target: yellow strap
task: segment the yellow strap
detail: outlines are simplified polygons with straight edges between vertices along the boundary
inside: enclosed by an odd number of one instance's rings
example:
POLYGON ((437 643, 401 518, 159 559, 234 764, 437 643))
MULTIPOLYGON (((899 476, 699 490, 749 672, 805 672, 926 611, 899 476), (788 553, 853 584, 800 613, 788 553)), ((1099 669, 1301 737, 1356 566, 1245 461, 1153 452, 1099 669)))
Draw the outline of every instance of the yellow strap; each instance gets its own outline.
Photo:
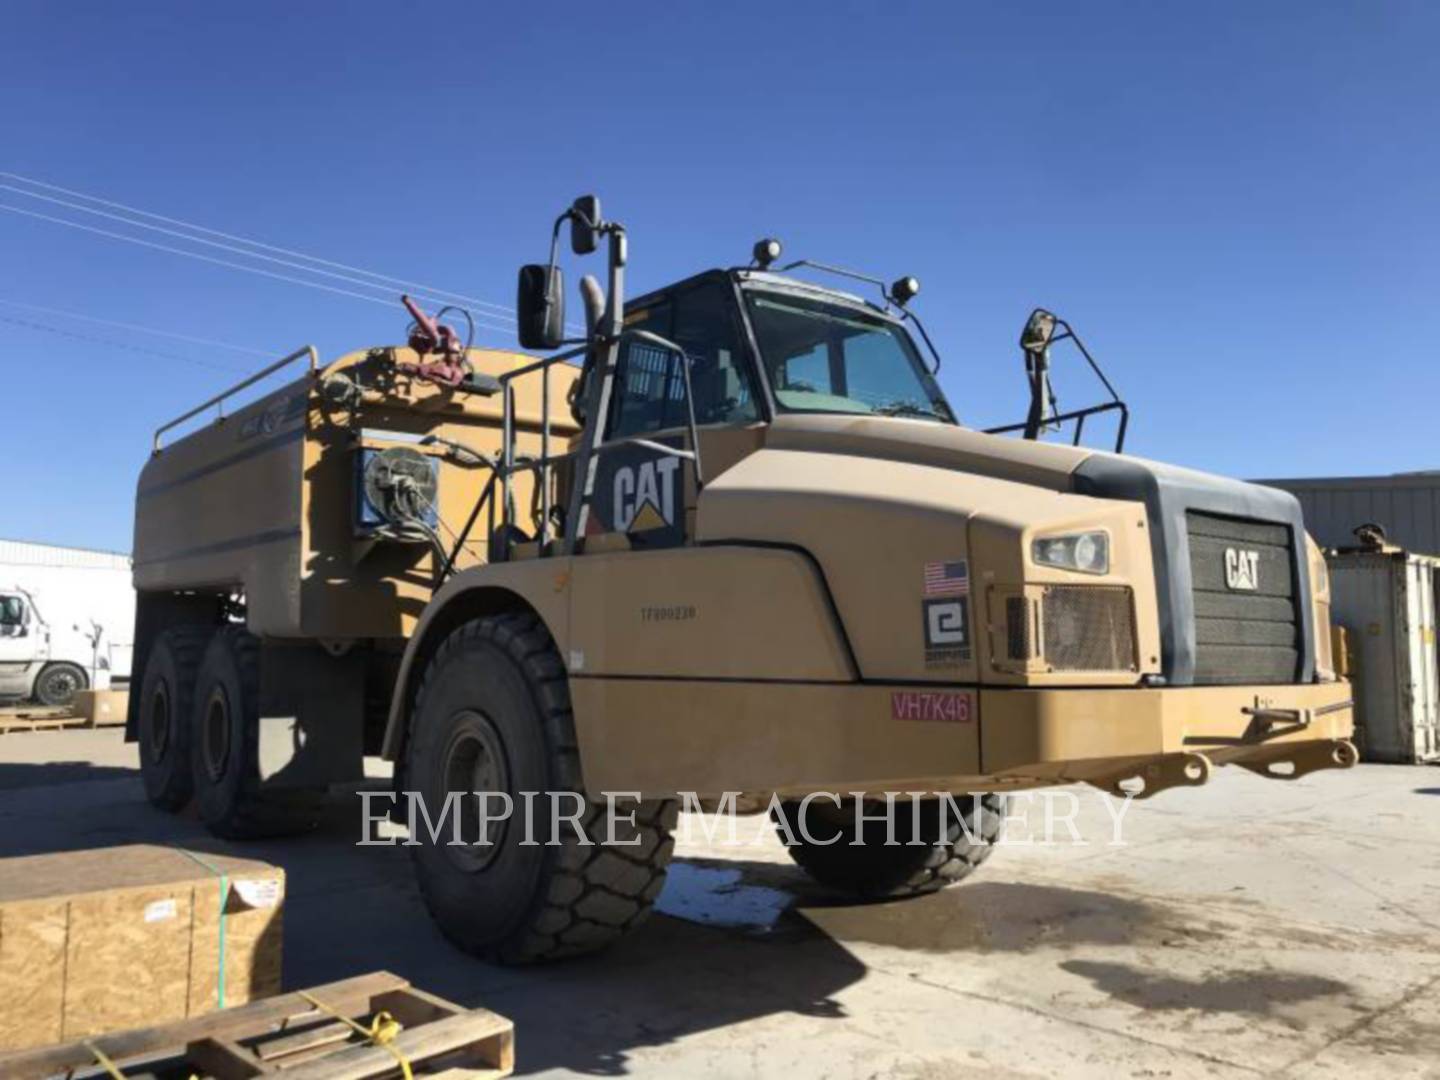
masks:
POLYGON ((299 991, 297 995, 319 1010, 343 1022, 372 1044, 383 1048, 390 1052, 400 1066, 405 1080, 414 1080, 409 1060, 392 1043, 404 1028, 388 1011, 380 1011, 373 1018, 368 1028, 322 1002, 307 992, 299 991))
POLYGON ((126 1080, 125 1076, 110 1058, 90 1041, 84 1041, 83 1045, 91 1052, 98 1064, 102 1066, 113 1080, 126 1080))

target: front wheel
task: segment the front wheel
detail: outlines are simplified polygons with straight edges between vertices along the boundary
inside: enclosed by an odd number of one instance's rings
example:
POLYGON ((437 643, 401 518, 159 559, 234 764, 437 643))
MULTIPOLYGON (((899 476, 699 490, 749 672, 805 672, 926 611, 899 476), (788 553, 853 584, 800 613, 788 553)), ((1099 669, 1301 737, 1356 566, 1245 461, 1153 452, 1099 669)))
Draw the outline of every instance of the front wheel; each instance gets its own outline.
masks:
POLYGON ((34 689, 34 696, 40 704, 49 707, 64 707, 72 704, 78 691, 85 689, 88 683, 84 670, 77 665, 69 662, 57 662, 46 666, 37 678, 34 689))
POLYGON ((549 634, 534 615, 512 614, 475 619, 452 632, 430 661, 415 703, 404 774, 409 788, 412 851, 422 895, 441 930, 455 945, 486 960, 523 964, 590 952, 609 945, 646 920, 664 882, 678 809, 672 799, 619 804, 613 822, 604 803, 590 801, 583 792, 566 673, 549 634), (489 816, 482 833, 480 802, 475 793, 508 794, 514 812, 502 821, 503 805, 497 794, 487 805, 489 816), (552 816, 552 798, 566 816, 576 812, 578 827, 552 816), (527 820, 527 792, 534 808, 527 820))
POLYGON ((951 801, 897 799, 894 805, 894 829, 892 834, 877 810, 867 809, 863 826, 857 831, 854 803, 812 799, 802 815, 800 802, 782 803, 775 816, 776 827, 792 859, 816 881, 829 887, 866 898, 904 897, 937 891, 970 875, 990 856, 1003 828, 1006 798, 999 794, 953 796, 951 801), (892 835, 898 844, 886 845, 892 835))

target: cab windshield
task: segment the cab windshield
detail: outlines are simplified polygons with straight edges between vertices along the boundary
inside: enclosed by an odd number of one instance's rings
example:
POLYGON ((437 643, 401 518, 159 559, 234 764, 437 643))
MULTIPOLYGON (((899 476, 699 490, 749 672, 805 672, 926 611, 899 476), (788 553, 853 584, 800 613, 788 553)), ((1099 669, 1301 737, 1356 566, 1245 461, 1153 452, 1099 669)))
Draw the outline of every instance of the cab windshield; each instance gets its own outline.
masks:
POLYGON ((761 357, 778 407, 787 412, 866 414, 911 417, 955 424, 956 420, 906 332, 891 321, 853 307, 782 294, 747 291, 746 301, 761 357))

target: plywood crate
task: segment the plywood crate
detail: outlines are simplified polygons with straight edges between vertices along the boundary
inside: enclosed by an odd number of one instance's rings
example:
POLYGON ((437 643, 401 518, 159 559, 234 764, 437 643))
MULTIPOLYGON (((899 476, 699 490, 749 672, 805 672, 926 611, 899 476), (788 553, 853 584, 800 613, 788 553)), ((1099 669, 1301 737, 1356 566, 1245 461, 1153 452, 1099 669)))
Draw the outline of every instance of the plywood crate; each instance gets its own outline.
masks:
POLYGON ((125 724, 129 693, 128 689, 109 689, 105 690, 85 690, 77 691, 73 706, 74 712, 93 727, 120 725, 125 724))
POLYGON ((137 845, 0 860, 0 1050, 18 1049, 192 1016, 272 995, 280 989, 284 871, 259 861, 147 845, 137 845))

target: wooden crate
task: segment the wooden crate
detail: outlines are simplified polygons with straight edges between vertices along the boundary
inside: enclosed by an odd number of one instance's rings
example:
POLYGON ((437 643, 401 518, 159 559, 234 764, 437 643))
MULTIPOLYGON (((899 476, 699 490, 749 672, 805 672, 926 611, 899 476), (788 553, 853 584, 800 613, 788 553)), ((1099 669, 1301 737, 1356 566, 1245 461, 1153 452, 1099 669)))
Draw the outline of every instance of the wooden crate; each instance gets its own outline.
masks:
POLYGON ((0 1079, 13 1080, 58 1076, 108 1076, 96 1050, 124 1074, 195 1076, 229 1080, 279 1074, 287 1080, 362 1080, 399 1075, 402 1056, 416 1077, 495 1078, 510 1076, 514 1067, 513 1022, 483 1009, 469 1010, 410 986, 404 979, 383 971, 185 1020, 0 1057, 0 1079), (380 1045, 355 1028, 369 1032, 380 1012, 388 1013, 401 1027, 388 1044, 380 1045))
POLYGON ((0 1050, 20 1049, 153 1022, 174 1020, 271 995, 280 989, 284 871, 259 861, 146 845, 0 859, 0 1050))
POLYGON ((129 694, 129 689, 109 689, 105 690, 81 690, 76 693, 72 709, 90 727, 120 726, 125 725, 129 694))

